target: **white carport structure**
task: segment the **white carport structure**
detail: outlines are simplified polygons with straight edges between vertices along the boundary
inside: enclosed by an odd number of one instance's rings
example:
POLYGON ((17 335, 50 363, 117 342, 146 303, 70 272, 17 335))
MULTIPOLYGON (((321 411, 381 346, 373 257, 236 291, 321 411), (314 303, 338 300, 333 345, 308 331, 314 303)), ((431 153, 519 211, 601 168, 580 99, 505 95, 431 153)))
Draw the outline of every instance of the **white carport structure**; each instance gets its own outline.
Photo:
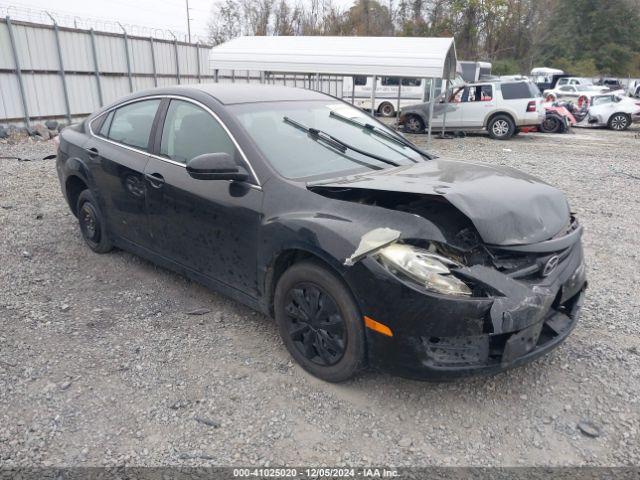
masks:
MULTIPOLYGON (((457 63, 454 38, 406 37, 361 37, 293 36, 247 36, 237 38, 217 46, 211 50, 210 61, 216 80, 220 70, 230 70, 234 78, 234 72, 240 70, 261 72, 261 79, 264 79, 264 72, 272 72, 315 75, 318 80, 322 75, 359 76, 373 76, 371 96, 372 111, 375 100, 377 76, 429 79, 429 99, 433 99, 435 79, 452 80, 456 75, 457 63)), ((432 101, 429 113, 428 133, 430 142, 433 105, 432 101)), ((400 86, 398 92, 398 112, 400 105, 400 86)), ((423 102, 427 93, 425 88, 423 102)))

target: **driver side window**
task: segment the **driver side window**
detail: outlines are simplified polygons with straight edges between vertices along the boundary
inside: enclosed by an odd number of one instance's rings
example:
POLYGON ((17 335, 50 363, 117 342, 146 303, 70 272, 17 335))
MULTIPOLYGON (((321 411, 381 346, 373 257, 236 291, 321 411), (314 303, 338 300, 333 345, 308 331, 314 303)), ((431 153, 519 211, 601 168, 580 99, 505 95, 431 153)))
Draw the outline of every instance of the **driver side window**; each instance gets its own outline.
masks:
POLYGON ((198 106, 186 101, 176 100, 171 100, 166 116, 163 128, 160 150, 160 154, 175 161, 185 164, 194 157, 207 153, 227 153, 237 161, 235 146, 220 123, 207 112, 198 106))

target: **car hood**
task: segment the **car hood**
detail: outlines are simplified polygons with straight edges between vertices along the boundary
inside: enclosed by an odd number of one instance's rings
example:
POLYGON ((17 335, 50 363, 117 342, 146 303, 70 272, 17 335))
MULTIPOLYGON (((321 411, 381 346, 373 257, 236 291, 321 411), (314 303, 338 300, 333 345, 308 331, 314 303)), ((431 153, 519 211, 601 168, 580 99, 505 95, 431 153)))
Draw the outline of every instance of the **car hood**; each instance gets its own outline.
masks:
POLYGON ((534 177, 509 167, 495 167, 442 159, 442 158, 380 171, 375 171, 315 184, 317 186, 350 188, 423 194, 442 197, 468 217, 486 243, 500 246, 531 244, 550 239, 567 226, 570 220, 569 206, 563 192, 534 177))

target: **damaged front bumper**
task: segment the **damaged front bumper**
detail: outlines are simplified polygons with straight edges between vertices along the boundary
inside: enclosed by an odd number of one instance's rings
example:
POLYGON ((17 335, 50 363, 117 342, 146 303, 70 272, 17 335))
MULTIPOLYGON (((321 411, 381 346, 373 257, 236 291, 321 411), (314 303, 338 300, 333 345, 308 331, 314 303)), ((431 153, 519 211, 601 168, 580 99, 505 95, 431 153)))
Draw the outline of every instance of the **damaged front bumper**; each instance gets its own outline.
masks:
MULTIPOLYGON (((581 242, 577 241, 562 251, 552 272, 544 271, 544 264, 538 269, 521 270, 515 274, 506 274, 493 268, 478 265, 464 268, 458 273, 460 277, 481 286, 487 292, 487 296, 469 297, 456 297, 428 293, 391 275, 375 259, 367 257, 353 267, 348 279, 365 315, 389 326, 394 336, 386 336, 367 330, 369 361, 371 365, 409 377, 438 380, 447 380, 466 375, 494 373, 526 363, 545 354, 560 344, 570 333, 578 320, 586 286, 586 277, 581 242), (371 275, 363 275, 363 269, 371 275)), ((544 252, 541 256, 545 261, 557 252, 544 252)))

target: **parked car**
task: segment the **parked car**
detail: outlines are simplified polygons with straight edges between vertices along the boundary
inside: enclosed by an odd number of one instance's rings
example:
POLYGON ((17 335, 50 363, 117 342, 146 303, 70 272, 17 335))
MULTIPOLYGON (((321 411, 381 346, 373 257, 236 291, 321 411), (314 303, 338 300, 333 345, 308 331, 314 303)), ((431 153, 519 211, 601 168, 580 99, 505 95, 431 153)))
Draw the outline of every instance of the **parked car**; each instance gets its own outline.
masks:
POLYGON ((595 95, 609 92, 608 87, 589 85, 558 85, 553 89, 545 90, 543 93, 544 100, 548 102, 553 102, 557 100, 566 100, 577 101, 580 107, 584 101, 588 101, 591 97, 595 95))
POLYGON ((597 86, 602 86, 606 87, 611 91, 624 90, 624 86, 622 84, 619 79, 613 78, 609 78, 605 77, 598 80, 595 84, 597 86))
MULTIPOLYGON (((446 130, 461 131, 487 131, 492 138, 501 140, 510 138, 522 127, 538 125, 543 121, 545 115, 539 90, 530 81, 498 82, 482 82, 457 87, 450 91, 446 103, 444 93, 435 99, 432 123, 432 128, 441 129, 444 122, 446 130)), ((430 102, 402 108, 399 122, 408 133, 422 133, 428 124, 430 102)))
POLYGON ((283 87, 234 84, 191 85, 142 91, 103 108, 81 123, 62 130, 56 163, 62 191, 90 249, 101 254, 117 246, 187 276, 274 318, 286 347, 300 366, 326 381, 342 381, 353 376, 367 363, 411 376, 447 379, 464 374, 497 372, 541 356, 563 342, 577 322, 586 284, 581 241, 582 228, 570 211, 565 195, 547 183, 514 169, 433 158, 366 113, 338 99, 313 91, 283 87))
POLYGON ((615 94, 593 96, 586 117, 586 121, 588 125, 606 127, 613 130, 621 131, 625 130, 635 121, 640 120, 640 101, 627 97, 623 97, 615 94))
POLYGON ((576 85, 587 86, 592 86, 594 82, 590 79, 582 77, 562 76, 564 77, 559 78, 555 86, 571 85, 578 86, 576 85))
POLYGON ((629 83, 627 90, 628 95, 632 97, 639 98, 640 98, 640 79, 637 79, 630 82, 629 83))

